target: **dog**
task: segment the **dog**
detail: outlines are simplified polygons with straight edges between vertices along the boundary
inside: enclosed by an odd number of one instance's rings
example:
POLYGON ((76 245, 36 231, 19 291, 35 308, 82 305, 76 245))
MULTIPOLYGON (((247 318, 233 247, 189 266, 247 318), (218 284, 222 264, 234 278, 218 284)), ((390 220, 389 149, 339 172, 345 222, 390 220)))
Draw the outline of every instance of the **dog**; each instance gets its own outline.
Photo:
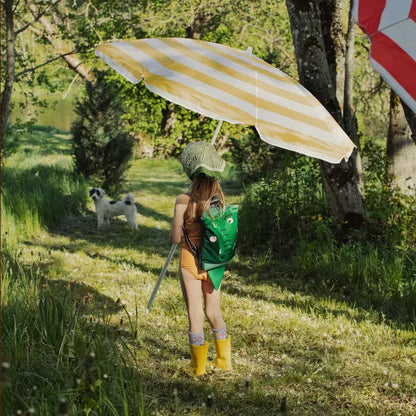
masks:
POLYGON ((130 193, 126 195, 122 201, 111 201, 104 197, 105 191, 100 188, 92 188, 89 193, 89 196, 93 199, 95 206, 97 217, 97 221, 99 229, 105 226, 110 227, 110 218, 122 215, 124 215, 128 223, 132 229, 137 229, 137 223, 136 219, 137 209, 134 203, 134 196, 130 193))

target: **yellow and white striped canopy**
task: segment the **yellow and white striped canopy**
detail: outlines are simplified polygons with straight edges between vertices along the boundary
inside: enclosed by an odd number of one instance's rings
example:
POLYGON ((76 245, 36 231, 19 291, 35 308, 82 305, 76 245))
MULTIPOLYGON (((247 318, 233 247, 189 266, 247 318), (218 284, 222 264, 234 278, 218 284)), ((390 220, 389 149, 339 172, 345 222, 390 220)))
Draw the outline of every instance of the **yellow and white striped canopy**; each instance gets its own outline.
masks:
POLYGON ((261 138, 269 144, 335 163, 348 158, 354 147, 351 140, 317 99, 303 87, 281 71, 250 53, 215 43, 185 38, 152 38, 147 39, 120 41, 98 45, 95 54, 131 82, 136 84, 143 78, 148 89, 170 101, 212 118, 245 125, 255 126, 261 138))

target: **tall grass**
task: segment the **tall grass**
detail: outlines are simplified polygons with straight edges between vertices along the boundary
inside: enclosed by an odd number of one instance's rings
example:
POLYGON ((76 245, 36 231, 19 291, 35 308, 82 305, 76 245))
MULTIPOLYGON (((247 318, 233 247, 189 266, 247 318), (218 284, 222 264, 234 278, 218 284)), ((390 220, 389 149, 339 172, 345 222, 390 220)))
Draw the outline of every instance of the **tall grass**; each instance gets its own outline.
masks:
POLYGON ((13 217, 17 224, 21 228, 19 234, 24 234, 27 226, 32 223, 47 227, 54 225, 68 215, 81 213, 86 205, 88 195, 86 182, 73 174, 70 170, 57 166, 44 166, 40 165, 28 169, 20 168, 4 168, 2 176, 3 180, 2 199, 5 211, 5 215, 13 217))
POLYGON ((373 309, 390 319, 396 320, 407 325, 416 326, 416 267, 412 260, 407 256, 401 253, 373 243, 361 243, 339 244, 332 242, 324 245, 306 241, 301 239, 298 255, 291 263, 291 269, 303 280, 308 283, 309 288, 315 287, 337 296, 342 296, 360 306, 369 309, 373 309))
POLYGON ((39 267, 34 264, 28 268, 23 267, 18 254, 7 251, 3 252, 2 271, 2 346, 3 375, 2 414, 29 414, 50 415, 55 414, 126 415, 146 415, 143 397, 134 359, 126 340, 117 333, 105 320, 91 321, 85 313, 87 300, 75 303, 69 287, 53 291, 48 285, 48 280, 39 267))
POLYGON ((50 287, 48 269, 43 266, 49 261, 40 254, 32 253, 31 261, 23 259, 22 250, 28 239, 39 237, 43 233, 73 215, 79 215, 86 211, 88 182, 74 174, 69 164, 36 163, 36 153, 31 157, 23 158, 21 148, 2 169, 3 184, 1 197, 2 235, 1 289, 2 297, 2 414, 8 415, 25 414, 53 415, 57 414, 122 415, 143 415, 147 413, 133 355, 127 340, 133 340, 133 334, 127 333, 123 336, 110 325, 110 319, 90 320, 86 311, 88 299, 76 300, 70 287, 50 287))

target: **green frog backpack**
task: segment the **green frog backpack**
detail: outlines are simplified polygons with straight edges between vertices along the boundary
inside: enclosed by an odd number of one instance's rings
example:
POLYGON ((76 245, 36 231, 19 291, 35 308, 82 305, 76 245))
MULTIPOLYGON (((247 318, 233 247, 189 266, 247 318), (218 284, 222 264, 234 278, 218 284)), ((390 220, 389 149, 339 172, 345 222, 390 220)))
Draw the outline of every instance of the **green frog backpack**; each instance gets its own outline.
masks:
POLYGON ((224 207, 211 207, 209 212, 204 212, 200 219, 202 224, 201 239, 201 244, 198 251, 195 246, 189 238, 184 227, 184 234, 187 245, 197 258, 201 268, 207 271, 210 279, 215 289, 219 289, 224 273, 225 265, 233 260, 235 256, 237 242, 238 222, 238 205, 228 205, 224 207))

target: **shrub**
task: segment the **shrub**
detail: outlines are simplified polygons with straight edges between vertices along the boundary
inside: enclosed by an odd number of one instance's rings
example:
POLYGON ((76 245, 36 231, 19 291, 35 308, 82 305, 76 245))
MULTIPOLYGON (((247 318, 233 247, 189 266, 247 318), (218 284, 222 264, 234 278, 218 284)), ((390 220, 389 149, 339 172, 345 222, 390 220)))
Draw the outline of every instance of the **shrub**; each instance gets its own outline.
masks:
POLYGON ((242 181, 247 184, 255 182, 268 177, 289 159, 293 155, 281 149, 274 147, 263 141, 259 138, 257 133, 252 132, 247 134, 240 140, 232 139, 232 143, 231 156, 235 164, 237 169, 240 173, 242 181))
POLYGON ((278 158, 274 158, 275 162, 266 158, 243 162, 247 173, 246 179, 251 181, 256 175, 254 168, 263 173, 263 177, 255 182, 251 183, 248 187, 246 196, 242 204, 240 216, 240 225, 242 249, 260 247, 271 243, 276 251, 290 250, 290 243, 292 239, 297 238, 298 231, 304 227, 310 229, 313 220, 326 215, 326 204, 320 179, 319 166, 316 160, 295 154, 291 155, 283 154, 278 158), (265 163, 271 168, 266 171, 262 170, 265 163))
POLYGON ((72 140, 72 146, 76 170, 87 178, 91 178, 97 186, 101 186, 108 192, 117 192, 124 181, 133 153, 133 139, 124 129, 121 118, 123 110, 118 94, 117 81, 108 81, 105 73, 96 71, 96 83, 87 82, 86 87, 86 94, 77 101, 76 106, 77 117, 71 128, 72 140))

